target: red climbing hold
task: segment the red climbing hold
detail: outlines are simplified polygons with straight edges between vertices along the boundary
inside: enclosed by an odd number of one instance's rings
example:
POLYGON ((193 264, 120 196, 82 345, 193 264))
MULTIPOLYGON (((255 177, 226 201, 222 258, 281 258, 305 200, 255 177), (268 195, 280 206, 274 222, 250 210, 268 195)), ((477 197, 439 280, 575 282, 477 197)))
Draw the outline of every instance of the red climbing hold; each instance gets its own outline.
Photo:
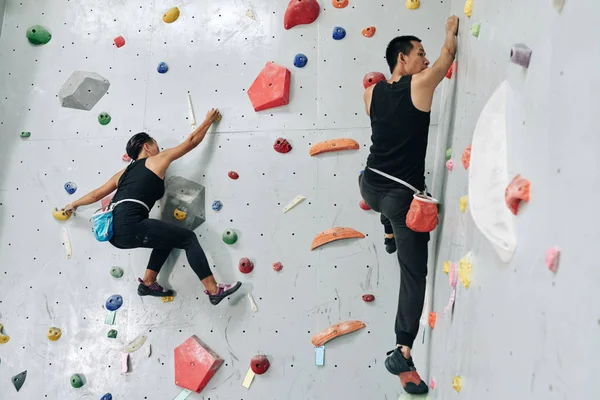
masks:
POLYGON ((470 165, 471 151, 471 145, 469 145, 463 152, 461 158, 462 163, 465 170, 467 170, 468 169, 470 165))
POLYGON ((291 145, 286 139, 282 138, 277 138, 273 146, 274 150, 278 152, 283 154, 287 153, 292 150, 292 146, 291 145))
POLYGON ((289 100, 290 82, 291 74, 288 69, 272 62, 268 62, 251 85, 247 92, 255 111, 259 111, 288 104, 289 100))
POLYGON ((255 374, 260 375, 264 374, 269 369, 270 365, 270 363, 266 356, 262 355, 257 355, 252 358, 250 363, 250 367, 255 374))
POLYGON ((374 295, 370 294, 366 294, 362 296, 363 301, 368 302, 373 302, 375 299, 374 295))
POLYGON ((234 180, 235 180, 239 178, 239 174, 237 172, 233 171, 229 171, 228 174, 229 178, 233 179, 234 180))
POLYGON ((252 261, 247 258, 244 258, 240 259, 238 267, 240 271, 241 272, 245 274, 252 272, 254 265, 252 261))
POLYGON ((371 210, 370 206, 363 200, 362 199, 359 203, 360 208, 364 210, 371 210))
POLYGON ((175 384, 179 386, 199 393, 207 384, 217 371, 224 361, 195 335, 193 335, 174 350, 175 384))
POLYGON ((125 45, 125 39, 121 36, 119 36, 114 39, 114 44, 115 44, 117 48, 119 48, 125 45))
POLYGON ((281 262, 277 262, 273 264, 273 269, 278 272, 282 270, 283 266, 281 262))
POLYGON ((122 160, 126 162, 130 162, 131 160, 131 159, 127 153, 126 153, 122 156, 122 160))
POLYGON ((451 79, 456 69, 456 62, 453 62, 448 71, 447 72, 446 76, 444 76, 448 79, 451 79))
POLYGON ((291 0, 289 3, 284 16, 284 28, 287 30, 292 28, 297 25, 310 24, 316 20, 320 11, 320 6, 316 0, 291 0))
POLYGON ((386 80, 385 76, 382 73, 378 72, 369 72, 364 76, 363 81, 363 85, 365 89, 372 85, 376 84, 380 81, 386 80))
POLYGON ((529 180, 521 177, 518 173, 509 184, 505 191, 505 201, 508 207, 513 214, 517 215, 520 202, 523 201, 529 201, 530 197, 530 184, 529 180))

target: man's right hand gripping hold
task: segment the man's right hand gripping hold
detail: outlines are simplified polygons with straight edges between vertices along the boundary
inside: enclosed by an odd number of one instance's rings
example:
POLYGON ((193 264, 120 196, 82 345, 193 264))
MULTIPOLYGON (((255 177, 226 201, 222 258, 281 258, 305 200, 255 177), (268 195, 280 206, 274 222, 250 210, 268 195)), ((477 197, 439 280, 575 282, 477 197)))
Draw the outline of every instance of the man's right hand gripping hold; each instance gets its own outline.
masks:
POLYGON ((446 38, 439 57, 430 69, 421 40, 413 36, 403 36, 392 39, 387 48, 386 58, 392 74, 389 80, 380 82, 366 89, 364 95, 366 110, 371 119, 372 141, 365 171, 358 179, 362 197, 374 211, 381 213, 381 221, 384 226, 386 250, 390 253, 397 252, 401 273, 398 308, 395 322, 396 348, 388 353, 385 365, 389 372, 399 377, 405 391, 412 394, 428 393, 428 388, 417 372, 411 356, 411 349, 419 328, 419 322, 423 307, 426 283, 429 233, 414 232, 406 226, 406 215, 413 197, 413 190, 374 171, 380 171, 400 179, 421 191, 425 190, 425 160, 431 109, 434 91, 445 76, 455 58, 458 21, 457 16, 450 16, 446 23, 446 38))

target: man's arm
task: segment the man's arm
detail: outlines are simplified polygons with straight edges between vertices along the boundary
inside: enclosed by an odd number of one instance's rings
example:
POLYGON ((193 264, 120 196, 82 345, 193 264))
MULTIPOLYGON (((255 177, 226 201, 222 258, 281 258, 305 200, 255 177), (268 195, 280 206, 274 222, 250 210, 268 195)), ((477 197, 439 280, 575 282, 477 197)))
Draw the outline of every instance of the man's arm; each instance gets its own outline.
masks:
POLYGON ((372 85, 365 89, 363 97, 365 105, 365 108, 366 114, 370 116, 370 109, 372 97, 373 90, 375 85, 372 85))
POLYGON ((446 26, 446 38, 439 57, 434 63, 431 68, 425 70, 415 76, 415 84, 423 88, 427 88, 433 91, 444 78, 454 60, 456 52, 456 37, 458 26, 458 19, 456 16, 452 16, 447 19, 446 26))

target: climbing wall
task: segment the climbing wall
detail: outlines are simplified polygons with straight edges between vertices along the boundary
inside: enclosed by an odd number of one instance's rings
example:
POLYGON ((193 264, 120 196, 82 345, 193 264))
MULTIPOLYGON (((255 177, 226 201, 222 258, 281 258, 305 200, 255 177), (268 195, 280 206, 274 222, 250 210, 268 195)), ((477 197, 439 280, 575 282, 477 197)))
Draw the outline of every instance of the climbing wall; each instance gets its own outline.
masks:
MULTIPOLYGON (((418 10, 407 10, 403 1, 382 0, 376 3, 353 0, 343 9, 334 8, 330 1, 320 1, 321 13, 314 24, 283 28, 286 1, 115 1, 111 2, 8 0, 0 41, 0 189, 0 322, 11 339, 0 347, 0 399, 98 398, 109 391, 115 399, 172 399, 183 390, 174 384, 174 349, 195 334, 225 361, 201 394, 190 394, 189 399, 392 399, 402 393, 398 379, 385 372, 384 353, 394 347, 393 329, 399 279, 397 259, 385 252, 377 214, 359 209, 358 174, 364 167, 370 141, 369 121, 364 110, 362 76, 376 70, 390 75, 383 56, 388 40, 399 34, 413 34, 421 37, 431 60, 438 57, 450 1, 424 1, 418 10), (243 291, 216 307, 209 304, 183 253, 174 253, 158 280, 178 293, 172 303, 136 295, 136 279, 144 273, 149 250, 122 251, 94 240, 88 220, 98 205, 80 208, 67 222, 54 220, 50 211, 99 186, 127 164, 120 159, 129 136, 142 130, 151 133, 163 149, 177 144, 191 132, 187 98, 190 93, 199 124, 209 108, 218 106, 224 117, 197 149, 170 167, 167 177, 180 176, 205 186, 205 222, 195 230, 219 281, 243 280, 243 291), (255 113, 246 91, 269 60, 291 70, 289 105, 255 113), (111 83, 108 91, 90 111, 63 108, 57 94, 65 81, 77 70, 97 73, 111 83), (366 328, 326 344, 324 366, 317 366, 311 336, 333 324, 344 320, 362 320, 366 328), (351 227, 365 234, 365 238, 338 241, 310 251, 311 242, 318 233, 335 226, 351 227), (309 156, 310 145, 333 138, 353 138, 360 144, 359 150, 309 156), (265 353, 272 363, 268 373, 256 377, 249 390, 241 386, 252 356, 265 353), (33 46, 26 40, 25 31, 36 23, 48 29, 52 36, 48 44, 33 46), (130 354, 129 373, 121 370, 122 349, 141 334, 147 338, 142 348, 130 354), (124 299, 113 325, 106 324, 105 300, 115 293, 124 299), (276 153, 272 146, 278 137, 286 138, 294 148, 289 154, 276 153), (256 265, 252 274, 242 275, 236 266, 241 257, 249 257, 256 265), (220 239, 226 229, 236 229, 240 240, 230 247, 220 239), (166 24, 161 16, 174 5, 182 12, 175 22, 166 24), (10 378, 27 369, 27 379, 18 393, 10 378), (285 215, 281 209, 299 194, 307 199, 285 215), (56 342, 46 339, 49 327, 61 328, 63 334, 56 342), (294 67, 295 54, 304 53, 309 61, 303 69, 294 67), (85 386, 73 389, 69 378, 74 374, 82 375, 85 386), (332 34, 337 25, 348 32, 344 40, 333 40, 332 34), (123 278, 113 278, 109 272, 114 265, 124 269, 123 278), (77 192, 69 196, 63 187, 66 182, 77 183, 77 192), (369 25, 378 28, 372 39, 360 34, 369 25), (98 122, 99 114, 112 116, 107 126, 98 122), (224 207, 216 213, 209 205, 219 199, 224 207), (374 293, 376 301, 366 304, 360 297, 374 293), (166 74, 156 72, 161 61, 170 67, 166 74), (252 310, 246 293, 252 293, 258 311, 252 310), (119 48, 112 41, 122 35, 126 44, 119 48), (279 274, 271 268, 276 261, 284 265, 279 274), (237 180, 228 179, 230 169, 240 173, 237 180), (118 331, 116 339, 106 337, 110 328, 118 331), (65 231, 73 252, 68 259, 65 231), (145 352, 146 343, 153 347, 149 359, 145 352)), ((435 149, 440 103, 437 95, 432 115, 430 146, 435 149)), ((426 348, 420 335, 415 352, 419 368, 426 374, 426 348)), ((427 180, 430 184, 435 152, 428 152, 427 180)), ((157 204, 151 216, 161 218, 161 207, 157 204)))
MULTIPOLYGON (((474 0, 471 18, 464 16, 464 1, 453 1, 451 12, 461 17, 460 23, 455 92, 446 91, 443 102, 454 101, 452 119, 441 130, 451 128, 447 146, 452 148, 453 172, 444 169, 444 151, 436 161, 434 180, 444 183, 443 218, 439 232, 438 255, 430 276, 435 288, 430 310, 437 313, 436 327, 425 336, 431 340, 430 376, 435 379, 436 387, 430 399, 556 399, 599 398, 600 388, 594 381, 600 350, 599 270, 593 248, 600 238, 595 222, 599 179, 598 174, 597 150, 600 146, 595 119, 596 94, 600 88, 598 74, 584 72, 587 65, 596 65, 600 57, 594 28, 600 23, 600 8, 596 1, 566 1, 561 13, 550 0, 523 2, 495 2, 474 0), (462 152, 471 144, 480 114, 489 98, 504 80, 510 87, 506 108, 506 157, 508 172, 505 186, 517 173, 530 181, 530 200, 521 203, 514 221, 517 244, 512 260, 504 262, 474 223, 469 175, 477 172, 474 162, 478 150, 473 142, 471 169, 465 170, 461 161, 462 152), (444 315, 451 293, 448 275, 443 272, 443 262, 458 263, 468 252, 472 252, 470 283, 468 289, 458 279, 455 306, 444 315), (529 68, 510 62, 511 48, 520 42, 532 50, 529 68), (546 267, 546 253, 556 245, 561 251, 556 273, 546 267), (459 206, 460 196, 469 196, 466 211, 462 213, 459 206), (481 23, 478 39, 470 33, 472 24, 481 23), (461 384, 459 394, 452 387, 453 381, 461 384)), ((492 126, 486 125, 491 138, 492 126)))

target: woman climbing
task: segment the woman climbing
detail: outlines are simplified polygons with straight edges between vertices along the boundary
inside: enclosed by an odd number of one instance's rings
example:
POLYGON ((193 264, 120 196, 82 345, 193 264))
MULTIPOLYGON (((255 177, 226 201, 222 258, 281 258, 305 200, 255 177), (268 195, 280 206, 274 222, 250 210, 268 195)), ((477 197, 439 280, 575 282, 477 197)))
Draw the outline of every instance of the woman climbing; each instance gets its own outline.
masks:
POLYGON ((219 111, 211 108, 202 124, 190 134, 186 140, 177 146, 160 152, 157 142, 146 133, 139 133, 130 138, 126 147, 127 154, 133 160, 130 165, 116 174, 105 184, 64 207, 64 212, 71 213, 79 207, 97 202, 117 189, 111 203, 126 199, 134 200, 117 204, 113 211, 113 235, 109 242, 119 249, 144 248, 153 248, 143 280, 138 278, 139 284, 137 291, 140 296, 169 296, 173 294, 172 290, 166 290, 156 282, 156 277, 173 248, 185 249, 187 258, 193 270, 200 279, 212 304, 216 305, 224 298, 238 290, 242 283, 237 282, 233 285, 225 284, 217 284, 212 274, 206 257, 193 231, 159 220, 149 218, 149 213, 155 202, 163 196, 165 191, 164 182, 166 171, 172 162, 185 155, 201 143, 210 127, 220 116, 219 111))

